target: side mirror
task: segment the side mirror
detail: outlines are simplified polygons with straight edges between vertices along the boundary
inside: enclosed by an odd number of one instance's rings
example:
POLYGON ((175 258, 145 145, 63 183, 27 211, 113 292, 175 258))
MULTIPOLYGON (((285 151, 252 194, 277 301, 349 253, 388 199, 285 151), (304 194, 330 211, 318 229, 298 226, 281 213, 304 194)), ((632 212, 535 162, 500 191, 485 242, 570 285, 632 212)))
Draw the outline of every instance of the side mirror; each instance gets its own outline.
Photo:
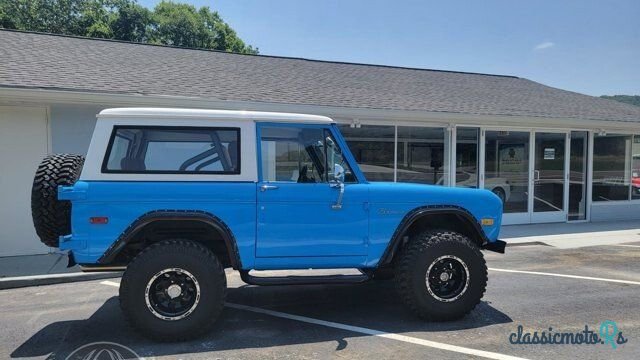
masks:
POLYGON ((341 184, 344 183, 345 177, 345 172, 344 168, 340 165, 338 164, 334 164, 334 179, 336 182, 341 184))

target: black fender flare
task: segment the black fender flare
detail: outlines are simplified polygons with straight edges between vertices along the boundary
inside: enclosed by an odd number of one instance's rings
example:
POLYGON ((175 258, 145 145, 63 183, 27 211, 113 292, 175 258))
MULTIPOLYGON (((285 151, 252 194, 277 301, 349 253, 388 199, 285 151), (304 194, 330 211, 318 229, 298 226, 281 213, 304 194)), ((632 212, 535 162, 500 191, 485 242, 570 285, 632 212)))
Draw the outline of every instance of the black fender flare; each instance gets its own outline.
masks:
POLYGON ((190 210, 156 210, 144 214, 131 223, 121 234, 117 239, 105 252, 98 260, 98 263, 106 265, 112 262, 116 257, 135 236, 146 226, 151 223, 159 221, 198 221, 211 226, 221 234, 229 253, 230 262, 233 269, 241 269, 241 263, 235 237, 230 229, 221 219, 210 213, 202 211, 190 210))
POLYGON ((476 241, 482 249, 488 244, 488 240, 480 224, 474 216, 467 210, 461 207, 453 205, 439 205, 437 206, 424 206, 416 208, 406 214, 396 229, 385 251, 380 259, 379 266, 388 265, 392 260, 402 242, 402 238, 406 232, 412 225, 423 217, 435 215, 455 215, 465 221, 475 233, 476 239, 471 239, 476 241))

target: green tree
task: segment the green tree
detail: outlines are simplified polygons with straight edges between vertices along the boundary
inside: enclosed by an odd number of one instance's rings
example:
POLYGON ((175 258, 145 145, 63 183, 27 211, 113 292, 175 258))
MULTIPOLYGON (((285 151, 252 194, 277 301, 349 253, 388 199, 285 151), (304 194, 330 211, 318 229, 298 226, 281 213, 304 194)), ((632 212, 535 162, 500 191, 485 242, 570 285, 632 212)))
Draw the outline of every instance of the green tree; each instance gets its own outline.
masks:
POLYGON ((136 42, 149 42, 152 35, 152 13, 146 8, 134 2, 127 1, 123 1, 121 5, 117 7, 117 9, 111 16, 110 26, 113 32, 113 39, 136 42))
POLYGON ((242 53, 257 54, 259 49, 247 45, 240 39, 235 31, 214 11, 207 7, 196 9, 193 5, 164 1, 158 4, 153 11, 137 4, 136 0, 0 0, 0 27, 4 28, 113 39, 138 42, 229 51, 242 53))
POLYGON ((80 18, 78 14, 82 13, 88 1, 84 0, 0 0, 0 25, 5 28, 55 33, 62 34, 76 35, 80 28, 79 22, 80 18))
POLYGON ((157 43, 185 47, 198 47, 205 48, 208 44, 207 39, 204 38, 205 32, 202 28, 202 22, 194 6, 187 4, 182 4, 163 1, 156 6, 153 13, 154 21, 156 27, 152 41, 157 43))

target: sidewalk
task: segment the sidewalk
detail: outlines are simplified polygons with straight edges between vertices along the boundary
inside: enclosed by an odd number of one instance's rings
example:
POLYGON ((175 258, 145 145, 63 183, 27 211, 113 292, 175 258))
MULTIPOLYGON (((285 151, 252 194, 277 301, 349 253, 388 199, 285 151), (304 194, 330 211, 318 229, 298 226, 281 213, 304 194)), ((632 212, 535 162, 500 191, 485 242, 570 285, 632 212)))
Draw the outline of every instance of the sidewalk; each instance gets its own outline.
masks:
POLYGON ((5 257, 0 257, 0 290, 30 286, 45 285, 112 278, 121 276, 121 272, 107 272, 85 273, 81 272, 79 266, 67 268, 68 261, 66 255, 54 253, 49 254, 5 257))
POLYGON ((506 225, 501 228, 500 238, 510 244, 541 243, 563 249, 602 245, 606 245, 636 242, 640 242, 640 220, 624 220, 626 221, 581 223, 564 223, 542 224, 518 225, 506 225))

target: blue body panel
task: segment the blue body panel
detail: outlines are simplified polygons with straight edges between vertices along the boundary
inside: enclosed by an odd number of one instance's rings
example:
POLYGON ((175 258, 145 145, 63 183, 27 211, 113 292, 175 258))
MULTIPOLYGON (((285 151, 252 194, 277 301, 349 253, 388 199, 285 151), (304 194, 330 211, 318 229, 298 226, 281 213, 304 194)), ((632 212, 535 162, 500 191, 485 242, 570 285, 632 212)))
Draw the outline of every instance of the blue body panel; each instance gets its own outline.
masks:
POLYGON ((71 242, 63 238, 60 244, 61 250, 72 249, 76 262, 83 264, 96 263, 105 251, 111 246, 130 224, 147 212, 159 210, 196 210, 212 213, 226 223, 232 230, 236 240, 242 265, 253 266, 255 247, 256 209, 256 184, 251 182, 116 182, 80 181, 73 186, 73 194, 63 190, 59 195, 60 199, 72 197, 72 233, 71 242), (108 217, 108 224, 89 224, 89 217, 108 217))
MULTIPOLYGON (((501 222, 502 204, 499 198, 489 191, 484 190, 401 183, 367 182, 350 153, 345 150, 344 155, 359 183, 345 184, 342 209, 332 209, 340 191, 326 183, 259 182, 203 182, 79 181, 74 186, 59 188, 59 199, 72 201, 72 234, 61 237, 60 249, 72 251, 76 262, 83 264, 94 264, 132 223, 146 213, 162 210, 185 210, 211 213, 224 222, 234 236, 243 269, 362 268, 375 268, 401 222, 412 210, 427 206, 451 206, 460 207, 471 213, 476 220, 491 218, 495 224, 482 227, 489 242, 497 240, 501 222), (108 217, 108 224, 90 224, 90 217, 108 217), (276 189, 261 191, 260 185, 277 185, 276 189)), ((334 124, 330 128, 342 149, 349 149, 334 124)), ((257 153, 259 167, 261 162, 257 153)))
POLYGON ((326 183, 288 183, 272 182, 268 185, 277 186, 277 189, 258 192, 258 219, 256 257, 310 257, 367 255, 368 233, 368 213, 367 208, 369 184, 347 184, 342 204, 342 208, 338 210, 332 209, 332 205, 336 202, 339 191, 326 183))
POLYGON ((395 231, 407 213, 417 208, 428 206, 451 206, 460 207, 468 211, 480 222, 480 219, 487 218, 494 219, 494 225, 482 227, 489 241, 494 241, 498 239, 501 222, 502 206, 501 200, 490 191, 484 190, 403 183, 375 182, 370 184, 370 224, 369 249, 367 267, 375 267, 386 248, 395 231))

